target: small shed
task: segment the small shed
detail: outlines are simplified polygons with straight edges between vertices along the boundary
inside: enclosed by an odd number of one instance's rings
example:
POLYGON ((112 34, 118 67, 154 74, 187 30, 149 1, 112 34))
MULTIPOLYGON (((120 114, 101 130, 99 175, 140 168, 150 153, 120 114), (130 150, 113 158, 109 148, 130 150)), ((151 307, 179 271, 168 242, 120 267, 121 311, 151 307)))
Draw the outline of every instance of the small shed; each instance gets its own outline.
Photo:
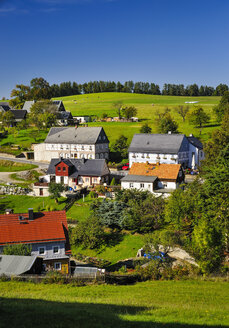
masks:
POLYGON ((41 257, 35 256, 28 256, 8 255, 4 255, 0 254, 0 277, 1 275, 12 276, 18 276, 24 274, 40 274, 42 271, 42 266, 43 260, 41 257))

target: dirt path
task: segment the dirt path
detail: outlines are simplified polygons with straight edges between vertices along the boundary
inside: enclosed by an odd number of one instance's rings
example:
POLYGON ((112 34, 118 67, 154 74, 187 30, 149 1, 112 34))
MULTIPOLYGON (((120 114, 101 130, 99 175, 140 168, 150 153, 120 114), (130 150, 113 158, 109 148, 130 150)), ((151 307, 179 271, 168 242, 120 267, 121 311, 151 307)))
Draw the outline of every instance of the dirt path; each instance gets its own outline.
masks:
POLYGON ((19 173, 17 172, 0 172, 0 183, 4 183, 4 184, 8 182, 11 183, 17 183, 20 181, 16 180, 15 180, 10 177, 12 175, 10 174, 19 173))

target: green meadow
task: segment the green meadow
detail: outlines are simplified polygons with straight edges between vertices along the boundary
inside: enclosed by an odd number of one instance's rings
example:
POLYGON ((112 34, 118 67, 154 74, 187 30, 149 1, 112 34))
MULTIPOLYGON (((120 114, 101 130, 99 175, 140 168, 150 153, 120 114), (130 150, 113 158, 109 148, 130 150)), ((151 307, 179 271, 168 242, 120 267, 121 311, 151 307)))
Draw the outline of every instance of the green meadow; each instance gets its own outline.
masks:
POLYGON ((126 286, 104 285, 96 285, 77 287, 73 285, 55 285, 35 284, 15 281, 7 282, 0 282, 0 301, 1 311, 0 328, 29 328, 33 327, 54 328, 101 328, 105 327, 114 328, 204 328, 229 327, 229 285, 225 282, 217 282, 194 280, 190 281, 158 281, 144 282, 126 286))
POLYGON ((204 141, 208 139, 212 131, 217 127, 217 123, 212 111, 213 107, 218 104, 220 97, 189 97, 167 96, 161 96, 137 94, 119 93, 99 93, 95 94, 91 94, 79 95, 57 98, 63 100, 66 109, 72 112, 73 116, 91 115, 98 118, 101 118, 102 114, 105 113, 113 117, 118 116, 112 104, 117 101, 122 101, 124 106, 135 106, 138 111, 137 116, 140 121, 135 123, 111 122, 95 122, 89 123, 89 126, 103 126, 111 142, 113 142, 123 133, 128 139, 130 141, 135 133, 139 133, 140 128, 144 123, 148 123, 152 129, 153 134, 157 132, 157 127, 155 123, 156 113, 158 111, 162 111, 167 107, 171 109, 171 114, 178 123, 179 125, 179 131, 187 135, 192 133, 196 136, 199 136, 204 141), (180 105, 186 106, 185 101, 198 101, 198 104, 189 104, 190 110, 198 105, 202 106, 211 116, 211 120, 208 125, 203 128, 200 136, 200 132, 198 128, 190 125, 188 121, 183 122, 182 119, 176 111, 176 107, 180 105))

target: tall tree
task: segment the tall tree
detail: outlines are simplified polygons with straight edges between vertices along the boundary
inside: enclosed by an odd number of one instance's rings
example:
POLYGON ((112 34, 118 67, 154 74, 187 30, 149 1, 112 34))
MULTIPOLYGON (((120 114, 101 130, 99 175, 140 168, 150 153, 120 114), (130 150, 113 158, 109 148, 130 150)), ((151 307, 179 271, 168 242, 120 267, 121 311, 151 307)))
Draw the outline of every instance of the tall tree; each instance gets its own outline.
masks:
POLYGON ((170 132, 173 133, 178 133, 178 125, 174 119, 173 119, 169 113, 167 113, 160 119, 158 127, 158 132, 161 133, 166 133, 170 132))
POLYGON ((189 106, 185 106, 181 105, 177 107, 176 110, 178 114, 182 117, 183 122, 185 122, 186 115, 188 114, 189 110, 189 106))
POLYGON ((201 134, 201 130, 204 124, 207 124, 210 120, 210 116, 204 111, 202 107, 198 107, 192 111, 189 116, 189 120, 191 124, 195 125, 200 128, 200 132, 201 134))

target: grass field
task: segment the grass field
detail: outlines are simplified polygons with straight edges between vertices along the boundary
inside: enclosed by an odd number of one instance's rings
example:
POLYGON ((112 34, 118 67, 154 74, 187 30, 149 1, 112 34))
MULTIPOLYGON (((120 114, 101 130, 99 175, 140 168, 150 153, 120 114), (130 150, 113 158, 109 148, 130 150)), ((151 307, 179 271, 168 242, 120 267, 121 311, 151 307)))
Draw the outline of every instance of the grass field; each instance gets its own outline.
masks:
POLYGON ((30 170, 36 168, 38 167, 36 165, 20 163, 15 162, 11 161, 4 160, 0 160, 0 172, 14 172, 19 171, 30 170))
POLYGON ((63 210, 66 204, 66 198, 60 198, 58 204, 56 204, 54 199, 50 199, 50 197, 35 197, 16 195, 7 195, 5 196, 0 196, 0 213, 4 213, 6 208, 10 208, 14 209, 14 213, 26 213, 28 210, 28 208, 33 208, 35 212, 36 211, 45 210, 63 210))
POLYGON ((105 327, 112 328, 199 328, 228 327, 229 323, 229 283, 221 282, 197 281, 156 281, 141 283, 130 286, 96 285, 80 287, 76 287, 69 285, 48 285, 17 282, 11 282, 0 282, 0 297, 1 313, 0 328, 28 328, 32 327, 55 328, 101 328, 105 327))
POLYGON ((84 199, 83 201, 83 198, 81 198, 75 202, 72 206, 67 212, 66 214, 68 219, 70 219, 78 221, 78 222, 83 220, 90 216, 90 205, 93 200, 91 199, 89 195, 87 195, 84 199))
POLYGON ((73 255, 80 253, 87 256, 95 257, 109 261, 113 264, 120 260, 122 260, 133 257, 136 257, 137 252, 144 244, 142 235, 120 234, 117 237, 110 240, 110 245, 105 246, 98 250, 82 249, 81 247, 77 247, 71 246, 73 255))
MULTIPOLYGON (((211 109, 219 102, 220 97, 187 97, 165 96, 159 96, 123 93, 100 93, 96 94, 79 95, 57 98, 55 99, 62 99, 67 110, 70 110, 74 116, 87 115, 94 115, 100 117, 103 113, 107 113, 110 116, 118 116, 112 105, 116 101, 122 100, 124 106, 135 106, 138 111, 137 115, 141 121, 137 123, 95 122, 89 124, 89 126, 103 126, 107 135, 111 142, 118 138, 123 133, 130 141, 135 133, 139 133, 141 125, 147 122, 151 126, 153 134, 157 132, 157 127, 155 123, 155 111, 161 111, 166 107, 170 107, 172 115, 179 125, 179 131, 187 135, 192 133, 196 136, 199 136, 199 129, 190 125, 188 121, 183 122, 181 117, 176 112, 175 108, 179 105, 185 105, 185 101, 199 101, 198 105, 201 105, 211 116, 211 120, 207 126, 202 129, 201 139, 206 140, 209 138, 210 134, 216 127, 217 123, 211 109)), ((192 109, 194 105, 190 104, 190 109, 192 109)))

